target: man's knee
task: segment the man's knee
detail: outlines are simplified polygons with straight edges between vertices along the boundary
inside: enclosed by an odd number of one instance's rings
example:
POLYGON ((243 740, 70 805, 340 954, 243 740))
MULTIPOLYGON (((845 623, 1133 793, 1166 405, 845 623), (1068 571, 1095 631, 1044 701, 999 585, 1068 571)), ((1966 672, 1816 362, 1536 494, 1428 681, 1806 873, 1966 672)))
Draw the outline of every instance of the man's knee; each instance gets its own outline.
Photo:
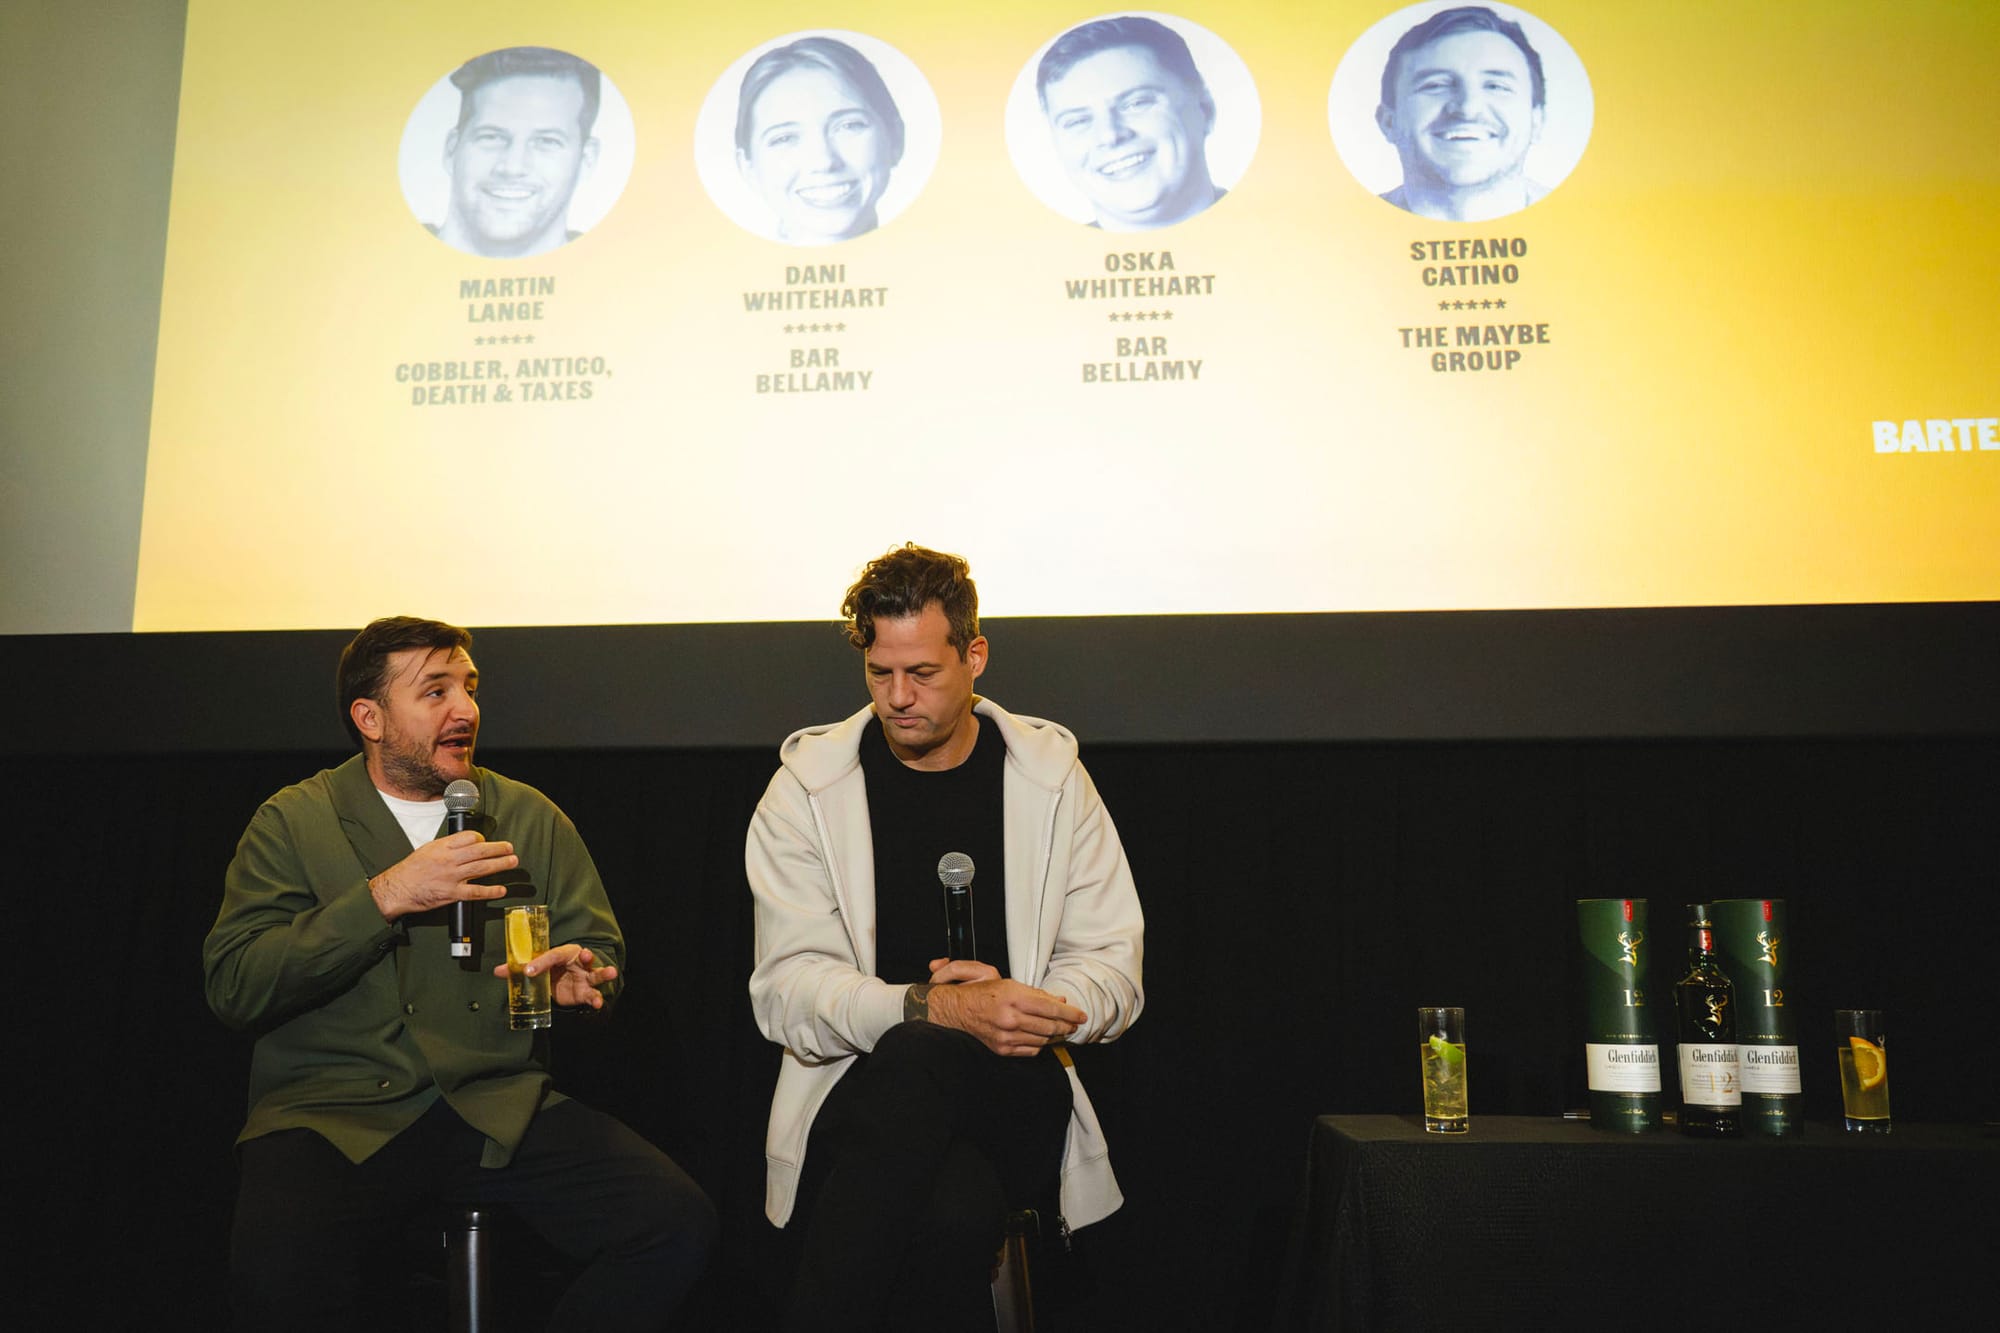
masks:
POLYGON ((906 1065, 938 1072, 948 1072, 985 1053, 985 1047, 969 1033, 921 1020, 911 1020, 897 1024, 880 1037, 869 1057, 869 1065, 906 1065))
POLYGON ((519 1206, 537 1230, 566 1253, 581 1259, 601 1254, 633 1255, 656 1248, 707 1253, 719 1230, 714 1207, 701 1187, 668 1155, 614 1117, 569 1099, 541 1112, 512 1169, 529 1170, 529 1180, 506 1189, 505 1198, 519 1206))
POLYGON ((671 1159, 656 1149, 628 1158, 629 1174, 617 1203, 619 1235, 611 1240, 612 1248, 635 1249, 663 1243, 677 1250, 707 1253, 713 1248, 720 1230, 716 1209, 704 1190, 671 1159))
POLYGON ((672 1175, 660 1179, 654 1191, 654 1214, 657 1227, 679 1247, 705 1254, 712 1249, 719 1235, 719 1221, 716 1208, 703 1189, 668 1160, 672 1175))

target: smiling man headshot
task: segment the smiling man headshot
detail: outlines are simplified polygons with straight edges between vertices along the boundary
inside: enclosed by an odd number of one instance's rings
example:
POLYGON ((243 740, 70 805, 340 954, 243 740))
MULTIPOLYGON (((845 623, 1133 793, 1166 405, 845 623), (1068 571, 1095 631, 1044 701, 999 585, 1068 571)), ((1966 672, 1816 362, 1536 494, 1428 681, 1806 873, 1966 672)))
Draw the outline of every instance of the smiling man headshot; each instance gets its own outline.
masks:
POLYGON ((515 47, 490 52, 467 62, 450 77, 461 97, 458 123, 446 136, 443 162, 450 179, 448 210, 435 235, 457 250, 486 257, 519 258, 552 251, 577 236, 568 227, 569 207, 578 182, 596 165, 600 146, 593 134, 600 104, 601 74, 595 66, 569 53, 541 47, 515 47))
POLYGON ((1506 216, 1538 201, 1548 191, 1526 175, 1526 158, 1542 134, 1546 114, 1543 63, 1519 25, 1484 7, 1464 6, 1440 11, 1406 32, 1393 46, 1383 72, 1375 123, 1401 156, 1403 183, 1381 197, 1413 214, 1441 220, 1476 221, 1506 216))
POLYGON ((1183 36, 1154 19, 1130 15, 1090 21, 1058 37, 1042 57, 1036 75, 1037 94, 1065 175, 1092 206, 1094 227, 1119 231, 1149 230, 1173 225, 1203 212, 1224 194, 1211 179, 1207 155, 1208 138, 1215 126, 1216 106, 1183 36))

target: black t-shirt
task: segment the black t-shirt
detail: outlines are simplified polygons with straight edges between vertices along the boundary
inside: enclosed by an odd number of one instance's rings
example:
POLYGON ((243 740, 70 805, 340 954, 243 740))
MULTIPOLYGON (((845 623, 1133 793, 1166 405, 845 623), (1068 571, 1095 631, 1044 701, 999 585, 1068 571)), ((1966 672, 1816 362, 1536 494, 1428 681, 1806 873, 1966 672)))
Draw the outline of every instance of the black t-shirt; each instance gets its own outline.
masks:
POLYGON ((1005 746, 995 727, 983 719, 972 753, 955 768, 934 771, 911 769, 894 757, 878 721, 866 727, 859 752, 867 791, 874 857, 877 918, 877 976, 896 984, 926 981, 929 960, 946 955, 944 892, 937 875, 938 861, 949 852, 963 852, 973 860, 972 900, 978 958, 1007 976, 1009 964, 1005 929, 1004 796, 1005 746))

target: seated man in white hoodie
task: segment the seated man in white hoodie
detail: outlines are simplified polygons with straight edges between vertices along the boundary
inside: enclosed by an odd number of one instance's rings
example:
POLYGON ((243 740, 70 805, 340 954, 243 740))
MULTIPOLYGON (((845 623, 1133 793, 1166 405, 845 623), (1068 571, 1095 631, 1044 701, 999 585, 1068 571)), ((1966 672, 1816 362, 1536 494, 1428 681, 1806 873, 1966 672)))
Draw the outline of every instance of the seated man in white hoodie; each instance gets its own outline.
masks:
POLYGON ((793 733, 749 831, 745 860, 756 907, 756 959, 749 990, 760 1030, 785 1049, 767 1133, 767 1216, 805 1234, 786 1327, 812 1330, 992 1327, 987 1280, 1008 1209, 1055 1201, 1071 1229, 1102 1219, 1122 1203, 1097 1121, 1064 1046, 1116 1038, 1139 1014, 1143 918, 1116 830, 1063 727, 1007 712, 972 691, 989 658, 966 561, 910 544, 871 562, 842 603, 850 641, 863 652, 871 704, 843 721, 793 733), (973 957, 948 957, 937 862, 956 851, 973 862, 973 957))

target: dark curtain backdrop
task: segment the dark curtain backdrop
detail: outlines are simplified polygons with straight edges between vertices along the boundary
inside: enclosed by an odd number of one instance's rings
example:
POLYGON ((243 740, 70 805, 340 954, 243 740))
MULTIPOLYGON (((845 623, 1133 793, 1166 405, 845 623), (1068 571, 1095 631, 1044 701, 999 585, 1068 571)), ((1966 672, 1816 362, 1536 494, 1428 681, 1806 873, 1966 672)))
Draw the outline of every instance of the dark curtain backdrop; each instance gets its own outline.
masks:
MULTIPOLYGON (((1410 1008, 1461 1003, 1468 1012, 1473 1114, 1554 1114, 1583 1100, 1572 899, 1629 895, 1653 900, 1657 996, 1680 961, 1680 903, 1729 895, 1788 898, 1812 1133, 1838 1112, 1829 1015, 1835 1005, 1889 1009, 1897 1118, 1976 1121, 1996 1114, 1987 952, 2000 843, 2000 739, 1902 740, 1085 747, 1085 754, 1130 853, 1147 912, 1147 1012, 1125 1042, 1085 1052, 1081 1068, 1104 1117, 1127 1207, 1080 1238, 1087 1278, 1076 1326, 1111 1329, 1262 1329, 1272 1322, 1312 1116, 1330 1112, 1413 1112, 1419 1103, 1410 1008)), ((197 957, 237 835, 263 796, 341 756, 295 753, 10 758, 0 788, 28 854, 11 877, 16 1026, 29 1035, 17 1072, 7 1192, 29 1309, 63 1314, 73 1326, 127 1326, 151 1314, 218 1311, 248 1047, 206 1012, 197 957)), ((740 857, 746 820, 775 763, 771 751, 482 751, 483 762, 542 787, 575 817, 600 864, 629 940, 631 988, 612 1021, 557 1028, 558 1081, 669 1149, 711 1192, 726 1219, 723 1251, 698 1300, 704 1327, 761 1328, 769 1314, 760 1136, 778 1055, 753 1029, 745 997, 752 924, 740 857)))

